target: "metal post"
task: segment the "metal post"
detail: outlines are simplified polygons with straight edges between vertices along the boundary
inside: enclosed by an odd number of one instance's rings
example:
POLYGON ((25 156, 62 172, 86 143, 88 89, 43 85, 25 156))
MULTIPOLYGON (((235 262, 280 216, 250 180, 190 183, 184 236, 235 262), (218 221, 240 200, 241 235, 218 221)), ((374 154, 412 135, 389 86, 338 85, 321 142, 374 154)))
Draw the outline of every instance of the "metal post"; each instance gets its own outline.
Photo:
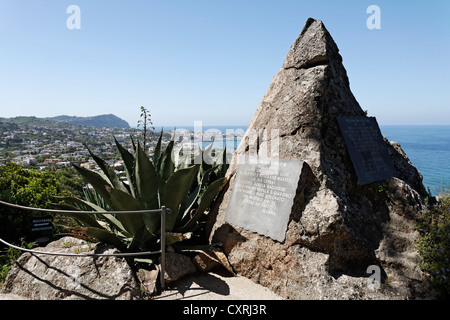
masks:
POLYGON ((161 210, 161 238, 160 242, 161 246, 161 273, 160 275, 161 287, 163 291, 165 288, 165 282, 164 278, 165 272, 165 235, 166 215, 166 207, 162 205, 161 210))

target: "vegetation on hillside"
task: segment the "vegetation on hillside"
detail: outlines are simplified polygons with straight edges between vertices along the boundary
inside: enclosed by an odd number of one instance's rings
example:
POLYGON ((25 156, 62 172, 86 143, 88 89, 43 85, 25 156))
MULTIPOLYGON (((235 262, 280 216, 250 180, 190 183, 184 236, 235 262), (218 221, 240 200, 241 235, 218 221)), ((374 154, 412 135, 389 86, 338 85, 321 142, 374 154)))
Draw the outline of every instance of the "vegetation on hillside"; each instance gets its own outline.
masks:
MULTIPOLYGON (((76 178, 71 178, 66 175, 70 173, 59 172, 59 173, 48 171, 39 172, 31 169, 26 169, 19 165, 13 163, 0 166, 0 200, 11 203, 26 206, 40 208, 49 208, 51 203, 55 201, 54 196, 70 196, 78 187, 76 178), (71 192, 67 186, 71 186, 71 192)), ((7 241, 15 243, 20 243, 21 239, 31 241, 31 218, 43 214, 28 212, 3 206, 0 206, 0 236, 7 241)))
POLYGON ((129 124, 124 120, 112 114, 101 115, 88 117, 84 117, 70 116, 64 115, 55 117, 45 118, 52 121, 62 122, 77 125, 96 127, 101 128, 101 127, 116 128, 130 128, 129 124))
POLYGON ((418 243, 419 252, 422 256, 423 260, 420 266, 431 282, 433 286, 444 299, 450 297, 450 265, 449 261, 450 257, 450 193, 447 192, 440 196, 437 203, 429 206, 429 209, 424 212, 421 220, 417 223, 417 227, 421 235, 421 237, 418 243))
MULTIPOLYGON (((61 170, 57 172, 47 171, 40 172, 28 169, 16 164, 12 163, 0 166, 0 200, 10 203, 39 208, 49 208, 49 204, 55 201, 54 196, 67 196, 77 192, 81 188, 80 179, 73 175, 73 171, 66 169, 61 170)), ((30 248, 35 245, 34 242, 36 234, 31 233, 31 221, 33 217, 37 217, 43 214, 16 209, 0 205, 0 237, 9 242, 25 248, 30 248)), ((21 251, 1 245, 0 246, 0 285, 2 284, 15 261, 22 253, 21 251)))

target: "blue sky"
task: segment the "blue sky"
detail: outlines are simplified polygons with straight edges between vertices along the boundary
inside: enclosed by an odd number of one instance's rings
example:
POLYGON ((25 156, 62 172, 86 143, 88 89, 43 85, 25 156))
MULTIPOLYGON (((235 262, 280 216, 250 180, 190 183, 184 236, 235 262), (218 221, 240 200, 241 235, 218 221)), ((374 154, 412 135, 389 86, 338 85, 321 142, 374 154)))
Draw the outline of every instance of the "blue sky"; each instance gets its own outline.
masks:
POLYGON ((173 1, 33 0, 0 0, 0 117, 31 115, 42 117, 64 114, 83 116, 113 113, 134 125, 138 122, 141 104, 149 109, 155 125, 193 125, 195 120, 203 121, 204 126, 225 125, 248 125, 274 75, 278 72, 291 45, 302 29, 308 16, 322 20, 338 45, 348 73, 352 91, 364 110, 377 117, 379 124, 450 124, 450 21, 450 1, 324 0, 320 1, 208 0, 173 1), (81 10, 81 30, 69 30, 66 25, 68 5, 77 4, 81 10), (368 6, 375 4, 381 8, 381 30, 369 30, 366 26, 368 6))

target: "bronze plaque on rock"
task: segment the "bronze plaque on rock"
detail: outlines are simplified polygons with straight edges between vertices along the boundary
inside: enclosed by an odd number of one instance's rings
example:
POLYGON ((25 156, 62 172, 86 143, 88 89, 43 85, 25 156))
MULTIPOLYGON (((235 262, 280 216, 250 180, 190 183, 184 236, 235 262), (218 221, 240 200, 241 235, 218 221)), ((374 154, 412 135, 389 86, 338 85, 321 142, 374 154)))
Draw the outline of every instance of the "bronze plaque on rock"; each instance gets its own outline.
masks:
POLYGON ((348 117, 339 116, 337 119, 358 179, 358 184, 362 185, 384 180, 393 177, 397 174, 392 161, 387 151, 387 147, 375 118, 373 117, 356 116, 348 117))
POLYGON ((226 222, 269 237, 280 242, 284 241, 287 227, 304 162, 295 160, 286 160, 273 158, 250 156, 241 156, 234 183, 230 200, 228 204, 225 219, 226 222))

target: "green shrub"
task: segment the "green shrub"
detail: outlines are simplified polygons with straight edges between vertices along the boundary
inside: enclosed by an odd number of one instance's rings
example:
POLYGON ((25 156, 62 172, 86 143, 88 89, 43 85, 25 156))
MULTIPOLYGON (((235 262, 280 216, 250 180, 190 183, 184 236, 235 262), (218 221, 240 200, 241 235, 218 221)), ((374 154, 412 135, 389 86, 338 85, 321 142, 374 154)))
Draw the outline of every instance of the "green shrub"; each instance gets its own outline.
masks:
MULTIPOLYGON (((41 208, 49 208, 49 204, 54 201, 54 196, 68 196, 70 193, 64 190, 64 186, 59 181, 54 172, 47 171, 41 172, 26 169, 19 165, 13 163, 0 166, 0 200, 11 203, 25 206, 41 208)), ((0 236, 7 241, 15 243, 19 243, 21 238, 30 241, 35 240, 30 238, 31 220, 33 216, 39 216, 39 213, 24 211, 0 205, 0 236)))
POLYGON ((435 204, 430 206, 424 213, 421 220, 418 222, 417 227, 422 237, 418 242, 419 251, 424 261, 419 265, 430 280, 432 284, 443 297, 449 297, 450 289, 450 265, 449 261, 450 255, 450 194, 446 193, 440 197, 439 201, 435 204))
MULTIPOLYGON (((22 252, 22 251, 9 247, 2 252, 0 250, 0 286, 3 285, 4 281, 5 281, 6 277, 13 266, 16 260, 21 256, 22 252)), ((27 249, 32 249, 35 245, 35 243, 28 243, 21 239, 21 243, 20 246, 27 249)))

